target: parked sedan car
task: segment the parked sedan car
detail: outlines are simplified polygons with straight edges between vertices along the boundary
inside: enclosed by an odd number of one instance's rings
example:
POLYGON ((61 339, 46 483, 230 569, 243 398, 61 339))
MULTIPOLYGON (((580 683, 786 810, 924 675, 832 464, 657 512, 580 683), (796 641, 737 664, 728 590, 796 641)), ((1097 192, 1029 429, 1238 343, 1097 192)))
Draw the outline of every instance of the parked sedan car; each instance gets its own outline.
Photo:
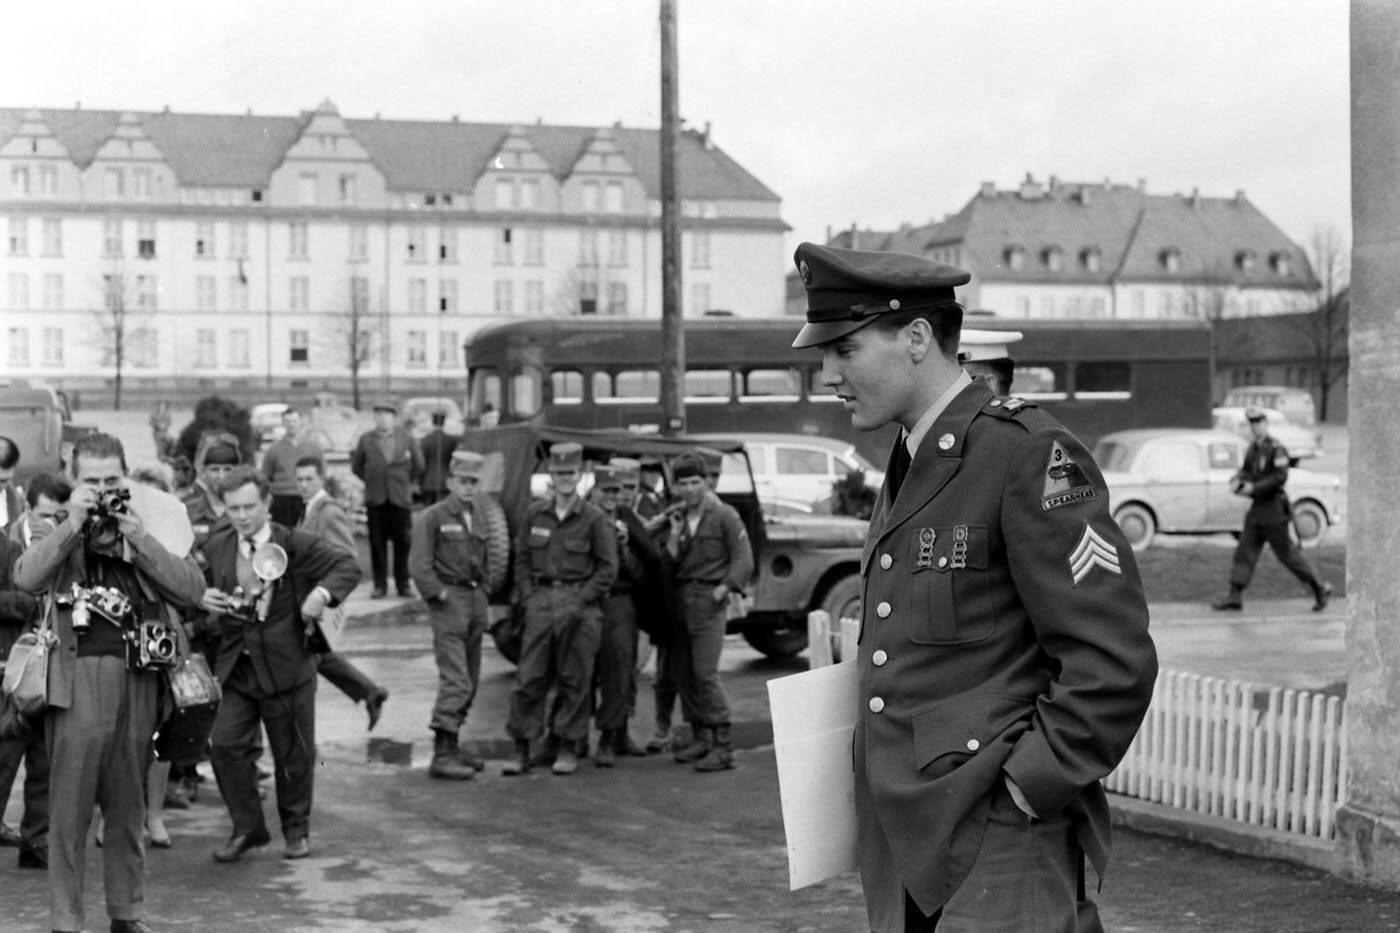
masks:
POLYGON ((282 416, 289 406, 284 401, 255 404, 250 414, 251 426, 260 445, 273 443, 281 438, 285 433, 285 428, 282 422, 282 416))
POLYGON ((432 431, 432 415, 439 410, 445 414, 444 433, 451 436, 460 436, 464 429, 464 421, 461 409, 453 399, 445 397, 414 397, 403 403, 403 421, 415 438, 420 440, 432 431))
MULTIPOLYGON (((1266 418, 1268 433, 1287 450, 1295 466, 1298 460, 1319 456, 1322 452, 1322 434, 1314 428, 1308 428, 1291 421, 1275 409, 1263 408, 1266 418)), ((1246 416, 1247 407, 1238 406, 1223 406, 1212 409, 1214 429, 1238 434, 1248 442, 1251 438, 1251 429, 1246 416)))
MULTIPOLYGON (((711 438, 742 442, 752 473, 752 484, 765 508, 777 509, 787 505, 807 505, 808 509, 832 496, 834 483, 845 478, 852 471, 862 471, 866 485, 878 490, 884 475, 846 441, 816 435, 750 432, 693 435, 701 440, 711 438)), ((720 492, 748 488, 750 480, 739 468, 737 460, 723 466, 718 487, 720 492)))
MULTIPOLYGON (((1240 532, 1250 500, 1230 492, 1230 479, 1242 464, 1248 442, 1234 433, 1188 429, 1139 429, 1104 435, 1095 447, 1094 456, 1104 475, 1109 491, 1113 516, 1136 551, 1147 548, 1158 534, 1240 532)), ((1339 476, 1294 467, 1289 472, 1286 486, 1293 508, 1293 520, 1303 546, 1314 546, 1324 538, 1328 528, 1340 519, 1339 476)))

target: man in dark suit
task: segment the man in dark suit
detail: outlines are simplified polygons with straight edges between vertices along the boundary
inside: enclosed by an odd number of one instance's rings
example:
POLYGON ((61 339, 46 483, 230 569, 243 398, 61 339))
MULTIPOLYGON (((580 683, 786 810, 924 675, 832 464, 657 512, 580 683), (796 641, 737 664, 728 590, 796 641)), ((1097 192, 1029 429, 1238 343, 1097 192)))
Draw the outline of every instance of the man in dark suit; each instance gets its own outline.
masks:
POLYGON ((229 524, 216 530, 205 545, 208 585, 201 605, 220 619, 220 649, 215 672, 223 687, 223 697, 211 735, 211 761, 233 824, 229 841, 213 855, 220 862, 238 861, 248 849, 270 842, 258 791, 255 760, 260 724, 265 726, 275 765, 277 806, 285 845, 283 858, 296 859, 309 855, 309 828, 315 760, 315 657, 307 645, 307 623, 344 599, 359 581, 360 571, 354 557, 309 534, 269 522, 271 495, 267 476, 249 466, 239 466, 220 488, 229 524), (260 549, 272 543, 285 551, 285 572, 266 585, 258 576, 260 549))
POLYGON ((456 448, 457 439, 446 434, 444 430, 446 413, 439 410, 431 414, 432 431, 425 436, 420 443, 424 464, 424 470, 421 482, 422 501, 426 505, 432 505, 448 495, 448 476, 453 452, 456 448))
POLYGON ((1077 439, 1030 401, 999 398, 958 368, 956 357, 963 312, 953 293, 970 275, 914 256, 827 248, 803 243, 794 257, 808 295, 807 323, 792 345, 822 352, 822 382, 842 401, 857 429, 872 430, 894 421, 901 428, 871 520, 862 560, 862 626, 858 652, 859 708, 854 745, 858 854, 871 928, 879 933, 937 930, 1101 931, 1095 907, 1085 896, 1084 857, 1102 874, 1108 855, 1109 814, 1100 779, 1118 765, 1149 704, 1157 667, 1145 600, 1131 549, 1113 521, 1101 472, 1077 439))
POLYGON ((394 553, 394 576, 398 594, 405 597, 412 595, 408 562, 411 530, 412 486, 422 476, 424 465, 422 453, 409 432, 396 422, 398 404, 389 398, 375 401, 373 412, 376 427, 360 436, 351 456, 351 471, 365 483, 364 497, 369 535, 374 598, 382 598, 387 592, 387 547, 392 542, 394 553))

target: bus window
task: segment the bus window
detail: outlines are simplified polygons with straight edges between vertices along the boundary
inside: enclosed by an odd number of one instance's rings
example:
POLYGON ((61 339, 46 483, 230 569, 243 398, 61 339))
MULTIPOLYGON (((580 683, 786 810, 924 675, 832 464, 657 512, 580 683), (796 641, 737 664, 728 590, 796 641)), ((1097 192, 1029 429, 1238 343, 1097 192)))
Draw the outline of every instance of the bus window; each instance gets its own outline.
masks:
POLYGON ((1015 367, 1012 389, 1014 395, 1032 399, 1045 399, 1054 400, 1067 398, 1064 369, 1063 365, 1026 365, 1015 367))
POLYGON ((1127 399, 1131 397, 1131 368, 1127 362, 1083 362, 1075 364, 1075 398, 1098 399, 1127 399))
POLYGON ((582 373, 574 370, 555 370, 550 373, 550 379, 551 401, 555 404, 561 404, 574 405, 582 403, 584 382, 582 373))
POLYGON ((799 372, 790 369, 751 370, 741 375, 743 388, 740 397, 740 401, 795 402, 799 400, 799 372))
POLYGON ((833 388, 823 385, 821 379, 821 370, 819 366, 808 371, 807 386, 808 395, 811 401, 826 402, 834 402, 839 401, 833 388))
POLYGON ((605 396, 596 394, 599 387, 595 378, 595 401, 600 404, 655 403, 659 397, 659 372, 651 370, 625 370, 616 373, 613 378, 612 392, 605 396))
POLYGON ((684 394, 686 403, 695 403, 722 404, 731 401, 733 377, 729 370, 687 370, 684 375, 684 394))
POLYGON ((499 412, 502 408, 502 381, 498 372, 493 368, 478 368, 473 370, 470 381, 470 409, 467 415, 472 418, 479 418, 483 412, 489 410, 499 412))
POLYGON ((591 388, 590 397, 595 401, 603 401, 612 399, 613 394, 611 373, 603 371, 596 371, 591 374, 590 383, 591 388))
POLYGON ((512 376, 510 382, 510 393, 511 415, 515 418, 531 418, 542 409, 542 376, 539 370, 533 367, 526 367, 512 376))

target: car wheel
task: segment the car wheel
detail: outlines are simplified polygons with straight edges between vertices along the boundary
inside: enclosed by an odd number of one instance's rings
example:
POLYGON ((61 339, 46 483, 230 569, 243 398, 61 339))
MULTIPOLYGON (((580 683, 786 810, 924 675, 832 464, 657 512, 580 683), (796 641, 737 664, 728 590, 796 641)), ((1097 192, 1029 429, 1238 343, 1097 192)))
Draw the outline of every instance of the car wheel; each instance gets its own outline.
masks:
POLYGON ((742 635, 750 645, 768 657, 777 659, 795 656, 807 647, 808 640, 805 628, 780 628, 746 629, 742 635))
POLYGON ((1329 525, 1325 509, 1317 501, 1307 500, 1293 504, 1293 523, 1302 547, 1316 547, 1326 536, 1329 525))
POLYGON ((836 582, 827 592, 823 598, 820 608, 827 612, 831 621, 832 659, 837 662, 843 660, 842 656, 839 619, 848 618, 860 619, 861 584, 859 574, 850 574, 836 582))
POLYGON ((1149 509, 1139 504, 1131 503, 1121 507, 1114 512, 1114 517, 1134 551, 1143 551, 1152 544, 1156 533, 1156 521, 1149 509))

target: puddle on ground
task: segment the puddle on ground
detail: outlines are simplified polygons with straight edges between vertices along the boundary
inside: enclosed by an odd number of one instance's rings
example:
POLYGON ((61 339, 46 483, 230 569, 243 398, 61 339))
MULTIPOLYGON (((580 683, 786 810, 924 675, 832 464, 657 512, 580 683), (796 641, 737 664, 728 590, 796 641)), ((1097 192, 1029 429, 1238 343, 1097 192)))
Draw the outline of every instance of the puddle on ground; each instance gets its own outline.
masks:
POLYGON ((367 762, 380 762, 394 765, 411 766, 413 742, 404 742, 381 737, 368 738, 366 753, 367 762))

